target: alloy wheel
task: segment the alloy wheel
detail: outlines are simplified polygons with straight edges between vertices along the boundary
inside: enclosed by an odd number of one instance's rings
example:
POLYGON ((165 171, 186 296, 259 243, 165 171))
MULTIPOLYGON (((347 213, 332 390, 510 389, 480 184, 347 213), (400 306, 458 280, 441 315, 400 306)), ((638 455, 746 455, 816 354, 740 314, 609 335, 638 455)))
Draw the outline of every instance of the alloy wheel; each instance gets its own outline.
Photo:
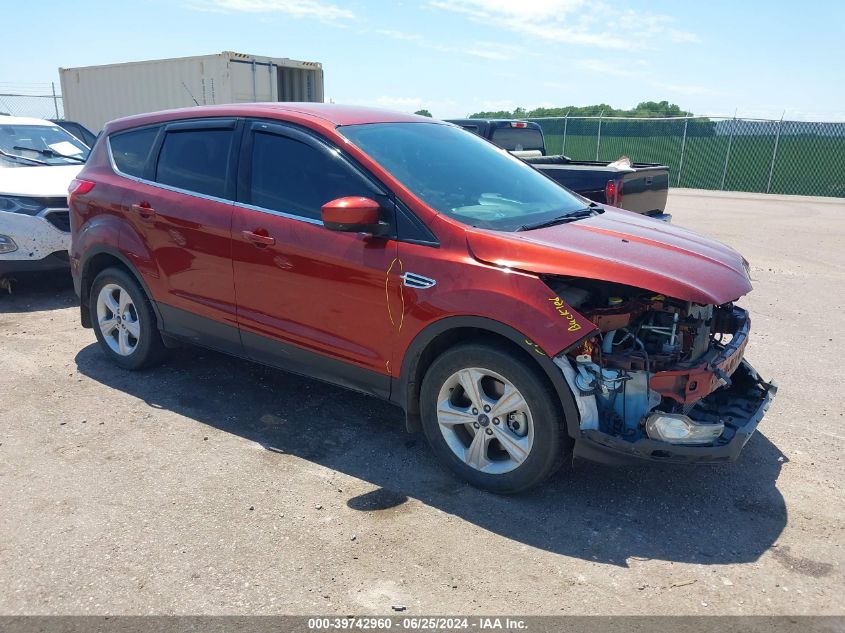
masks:
POLYGON ((503 474, 518 468, 527 458, 533 446, 534 434, 534 425, 531 412, 525 399, 516 387, 502 375, 487 369, 473 367, 462 369, 451 375, 442 386, 437 401, 437 421, 442 434, 452 452, 468 466, 487 474, 503 474))
POLYGON ((117 284, 109 283, 102 287, 97 298, 97 324, 105 342, 113 352, 121 356, 130 356, 138 346, 141 334, 141 329, 137 310, 128 292, 117 284))

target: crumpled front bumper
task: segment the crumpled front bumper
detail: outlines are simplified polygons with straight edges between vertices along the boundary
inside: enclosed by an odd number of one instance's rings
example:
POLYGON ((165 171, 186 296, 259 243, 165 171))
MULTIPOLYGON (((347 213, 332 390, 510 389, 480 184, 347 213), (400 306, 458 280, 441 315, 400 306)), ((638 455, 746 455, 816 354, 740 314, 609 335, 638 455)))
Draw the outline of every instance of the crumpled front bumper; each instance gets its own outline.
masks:
MULTIPOLYGON (((12 252, 0 254, 0 274, 58 269, 68 267, 68 252, 70 245, 70 233, 58 228, 43 215, 36 216, 0 211, 0 234, 11 238, 18 247, 12 252)), ((43 213, 67 213, 62 209, 48 209, 43 213)))
POLYGON ((645 437, 634 441, 630 441, 595 430, 584 430, 575 442, 574 455, 587 460, 611 464, 637 463, 644 460, 671 463, 722 463, 736 460, 767 411, 777 391, 777 385, 773 382, 764 382, 750 364, 743 359, 731 377, 731 384, 715 391, 699 402, 689 415, 693 419, 721 419, 725 425, 725 431, 717 441, 709 445, 675 445, 645 437))

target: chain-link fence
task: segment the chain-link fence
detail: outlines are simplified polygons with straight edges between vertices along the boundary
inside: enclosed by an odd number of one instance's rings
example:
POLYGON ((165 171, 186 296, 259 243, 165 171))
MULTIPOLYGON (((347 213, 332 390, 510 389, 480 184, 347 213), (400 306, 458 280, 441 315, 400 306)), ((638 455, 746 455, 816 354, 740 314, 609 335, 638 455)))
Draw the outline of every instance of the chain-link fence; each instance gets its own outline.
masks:
MULTIPOLYGON (((666 164, 670 169, 670 186, 692 188, 837 197, 845 197, 845 122, 814 122, 713 117, 649 118, 587 117, 530 118, 543 128, 548 153, 562 153, 576 160, 614 160, 624 155, 637 162, 666 164)), ((56 92, 56 84, 5 84, 0 82, 0 113, 50 119, 63 118, 62 96, 56 92)))
POLYGON ((13 84, 0 82, 0 114, 47 119, 56 119, 63 118, 63 111, 62 96, 57 93, 55 83, 31 84, 13 84))
POLYGON ((835 123, 706 117, 654 118, 564 117, 528 119, 540 124, 544 131, 548 153, 561 153, 575 160, 614 160, 625 154, 633 161, 666 164, 670 169, 670 186, 677 187, 837 197, 845 197, 845 122, 835 123))

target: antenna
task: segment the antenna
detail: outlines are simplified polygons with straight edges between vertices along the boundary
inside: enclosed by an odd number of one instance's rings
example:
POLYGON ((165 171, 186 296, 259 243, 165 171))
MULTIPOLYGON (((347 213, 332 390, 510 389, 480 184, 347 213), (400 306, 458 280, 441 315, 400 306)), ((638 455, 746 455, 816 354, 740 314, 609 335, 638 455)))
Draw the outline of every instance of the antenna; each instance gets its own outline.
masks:
POLYGON ((200 105, 191 92, 188 88, 184 81, 181 81, 182 85, 191 98, 195 104, 195 105, 199 106, 200 105))

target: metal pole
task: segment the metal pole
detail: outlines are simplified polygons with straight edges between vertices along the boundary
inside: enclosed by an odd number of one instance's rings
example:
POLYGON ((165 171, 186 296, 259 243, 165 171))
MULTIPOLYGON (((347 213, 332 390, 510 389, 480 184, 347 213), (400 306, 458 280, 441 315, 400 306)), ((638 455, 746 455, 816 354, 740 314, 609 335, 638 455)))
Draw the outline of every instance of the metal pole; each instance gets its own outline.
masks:
POLYGON ((735 115, 732 121, 731 130, 729 138, 728 146, 727 146, 725 162, 722 177, 720 190, 724 190, 725 186, 727 170, 731 151, 732 141, 734 135, 734 131, 736 124, 736 110, 735 115))
POLYGON ((784 115, 785 117, 785 109, 778 124, 771 162, 766 191, 767 195, 770 192, 773 175, 773 171, 775 164, 781 131, 784 115))
POLYGON ((685 120, 682 141, 679 160, 678 174, 676 186, 680 187, 682 170, 685 150, 685 146, 687 135, 687 130, 689 118, 689 114, 685 118, 685 120))
POLYGON ((603 114, 604 110, 603 109, 600 113, 599 119, 597 139, 596 157, 595 160, 599 162, 599 156, 601 137, 601 127, 603 114))
POLYGON ((58 100, 55 87, 55 83, 51 82, 54 105, 55 115, 56 119, 60 118, 58 107, 58 100))
POLYGON ((257 101, 257 97, 256 74, 256 63, 254 59, 252 61, 252 80, 253 98, 253 102, 257 101))
POLYGON ((565 148, 567 133, 568 116, 570 111, 567 111, 565 118, 563 137, 563 140, 561 152, 562 155, 565 155, 565 148))

